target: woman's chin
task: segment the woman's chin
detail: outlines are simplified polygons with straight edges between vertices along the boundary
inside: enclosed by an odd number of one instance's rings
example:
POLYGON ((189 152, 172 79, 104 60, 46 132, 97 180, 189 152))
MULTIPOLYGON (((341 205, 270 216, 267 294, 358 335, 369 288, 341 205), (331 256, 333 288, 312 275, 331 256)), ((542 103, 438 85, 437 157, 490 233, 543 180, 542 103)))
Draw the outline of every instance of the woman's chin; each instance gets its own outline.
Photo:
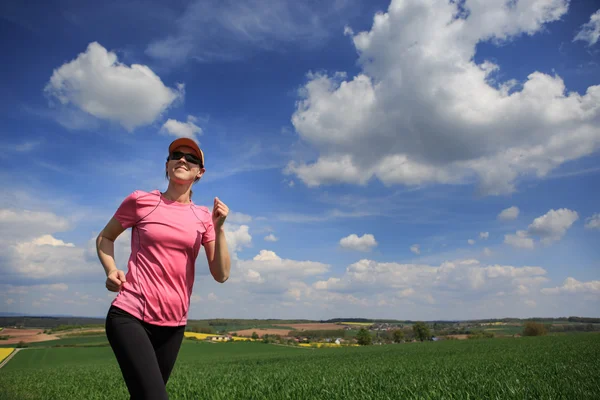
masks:
POLYGON ((172 177, 171 179, 174 183, 181 184, 187 184, 194 181, 193 177, 189 176, 189 174, 179 174, 175 173, 172 177))

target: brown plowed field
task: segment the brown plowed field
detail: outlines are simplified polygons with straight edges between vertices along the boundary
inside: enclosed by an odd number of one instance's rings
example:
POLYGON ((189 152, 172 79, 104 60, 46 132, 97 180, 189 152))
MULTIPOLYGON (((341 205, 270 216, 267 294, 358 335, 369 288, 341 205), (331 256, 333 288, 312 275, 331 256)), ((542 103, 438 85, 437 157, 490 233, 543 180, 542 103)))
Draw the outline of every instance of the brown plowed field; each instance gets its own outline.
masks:
POLYGON ((455 335, 447 335, 448 338, 451 338, 461 340, 467 340, 469 335, 465 334, 457 334, 455 335))
POLYGON ((287 336, 291 332, 287 329, 271 329, 257 328, 255 329, 250 329, 240 330, 229 332, 232 333, 237 333, 238 336, 251 337, 253 332, 256 332, 259 337, 261 337, 266 334, 270 335, 274 335, 287 336))
POLYGON ((10 336, 9 339, 0 341, 2 345, 16 344, 22 341, 26 343, 38 342, 52 340, 56 340, 61 338, 55 335, 51 335, 43 334, 43 329, 24 329, 4 328, 0 333, 0 335, 4 336, 6 335, 10 336))
POLYGON ((279 325, 275 324, 275 326, 286 326, 294 328, 296 330, 339 330, 345 327, 342 325, 331 323, 307 323, 305 324, 293 324, 279 325))

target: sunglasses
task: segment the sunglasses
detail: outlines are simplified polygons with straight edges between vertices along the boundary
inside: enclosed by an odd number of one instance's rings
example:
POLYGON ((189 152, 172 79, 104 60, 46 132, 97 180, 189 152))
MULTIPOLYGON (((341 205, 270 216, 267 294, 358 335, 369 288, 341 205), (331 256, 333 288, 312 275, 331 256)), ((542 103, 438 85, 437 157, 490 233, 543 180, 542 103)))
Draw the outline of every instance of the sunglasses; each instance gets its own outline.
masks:
POLYGON ((175 161, 179 160, 183 157, 185 157, 185 160, 189 163, 195 164, 200 166, 201 168, 202 166, 202 162, 196 155, 189 153, 184 153, 179 151, 175 151, 169 155, 169 160, 173 160, 175 161))

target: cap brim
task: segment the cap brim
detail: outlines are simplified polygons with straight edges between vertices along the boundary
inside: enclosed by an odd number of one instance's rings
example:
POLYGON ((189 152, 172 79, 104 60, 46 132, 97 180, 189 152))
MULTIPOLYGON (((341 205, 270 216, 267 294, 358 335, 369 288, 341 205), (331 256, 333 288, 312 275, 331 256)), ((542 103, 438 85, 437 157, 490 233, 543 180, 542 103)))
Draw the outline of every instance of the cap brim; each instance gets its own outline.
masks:
POLYGON ((202 162, 202 166, 204 166, 204 158, 203 151, 199 147, 197 143, 193 139, 187 138, 178 138, 172 142, 169 146, 169 153, 173 152, 177 148, 183 146, 189 147, 193 149, 196 153, 196 155, 200 158, 202 162))

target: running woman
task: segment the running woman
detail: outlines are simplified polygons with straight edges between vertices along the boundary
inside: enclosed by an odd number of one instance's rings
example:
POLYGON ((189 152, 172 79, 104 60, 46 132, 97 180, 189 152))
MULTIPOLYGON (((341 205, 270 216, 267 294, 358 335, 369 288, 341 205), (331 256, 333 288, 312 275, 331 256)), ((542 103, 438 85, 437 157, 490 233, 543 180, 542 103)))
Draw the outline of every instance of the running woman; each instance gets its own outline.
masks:
POLYGON ((215 196, 212 214, 207 207, 195 205, 192 201, 192 185, 200 180, 205 171, 203 152, 193 139, 181 138, 171 142, 165 168, 169 183, 166 191, 145 192, 137 190, 126 197, 97 238, 96 244, 98 256, 107 276, 106 287, 109 291, 118 292, 108 311, 105 324, 107 336, 132 399, 168 399, 166 385, 176 360, 183 339, 195 275, 195 263, 201 246, 204 247, 211 275, 217 282, 224 283, 230 275, 230 258, 223 228, 229 209, 219 198, 215 196), (114 242, 121 233, 131 227, 131 253, 126 274, 117 268, 114 257, 114 242))

